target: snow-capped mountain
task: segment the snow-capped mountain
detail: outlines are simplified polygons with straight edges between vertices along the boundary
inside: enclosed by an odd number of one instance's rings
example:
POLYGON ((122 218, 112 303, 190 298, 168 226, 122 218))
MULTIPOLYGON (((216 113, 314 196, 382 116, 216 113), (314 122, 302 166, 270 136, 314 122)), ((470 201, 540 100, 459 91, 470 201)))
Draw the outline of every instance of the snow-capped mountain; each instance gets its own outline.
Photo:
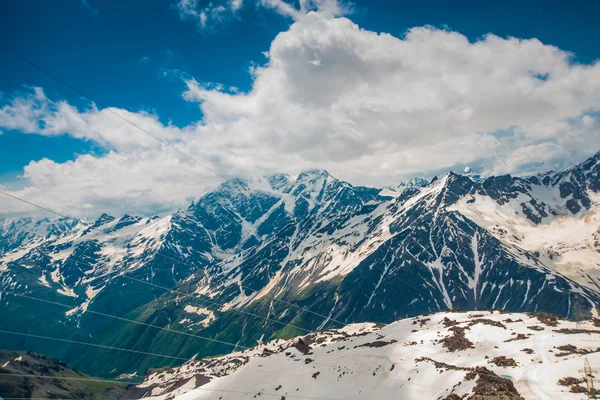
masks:
MULTIPOLYGON (((3 241, 4 254, 0 256, 0 281, 3 289, 0 325, 30 330, 32 324, 50 336, 69 333, 85 339, 91 338, 100 343, 181 357, 227 353, 239 346, 254 345, 259 338, 265 340, 366 321, 389 323, 398 318, 449 309, 502 309, 510 311, 550 311, 573 319, 594 316, 600 303, 600 219, 600 153, 585 162, 561 172, 523 178, 504 176, 477 181, 454 172, 428 182, 416 180, 391 194, 380 189, 351 186, 322 170, 305 171, 297 175, 278 174, 260 178, 230 180, 199 198, 189 208, 161 218, 117 217, 102 215, 96 222, 72 221, 62 229, 20 231, 16 222, 2 230, 2 238, 24 237, 3 241), (155 329, 160 326, 219 339, 220 344, 155 329), (29 295, 68 305, 63 309, 9 293, 29 295), (113 320, 97 313, 121 316, 128 320, 113 320)), ((139 354, 118 355, 72 347, 57 349, 54 343, 36 343, 33 350, 61 357, 85 372, 114 377, 136 365, 138 372, 173 361, 139 354)), ((9 340, 6 347, 21 348, 24 343, 9 340)))
POLYGON ((401 195, 404 191, 408 189, 421 188, 426 187, 430 182, 422 178, 417 177, 411 179, 407 181, 400 182, 399 184, 395 186, 385 187, 379 194, 383 196, 397 197, 401 195))
POLYGON ((14 249, 25 243, 35 242, 41 239, 55 237, 65 233, 70 230, 77 224, 77 220, 63 218, 53 221, 46 219, 22 218, 0 218, 0 256, 5 253, 14 249))
POLYGON ((402 320, 385 326, 368 323, 356 323, 339 329, 323 331, 287 340, 280 339, 223 356, 189 361, 179 367, 167 368, 148 374, 141 384, 129 389, 124 399, 146 398, 155 400, 237 399, 258 398, 262 396, 279 398, 360 399, 501 399, 512 400, 535 399, 587 399, 582 368, 586 357, 594 366, 600 362, 599 319, 577 323, 559 319, 543 313, 531 314, 481 311, 477 312, 444 312, 402 320))

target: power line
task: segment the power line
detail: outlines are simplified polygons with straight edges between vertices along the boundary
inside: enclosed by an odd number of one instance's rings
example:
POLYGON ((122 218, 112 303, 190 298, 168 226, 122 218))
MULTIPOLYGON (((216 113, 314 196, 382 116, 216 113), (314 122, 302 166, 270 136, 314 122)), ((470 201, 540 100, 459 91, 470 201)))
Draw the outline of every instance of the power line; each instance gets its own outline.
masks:
MULTIPOLYGON (((164 140, 161 139, 147 130, 118 113, 114 111, 109 107, 104 107, 104 109, 119 118, 128 123, 159 142, 173 150, 224 180, 229 179, 221 174, 187 154, 179 150, 164 140)), ((83 92, 62 79, 58 77, 42 67, 19 54, 0 43, 0 47, 9 53, 25 62, 72 90, 86 99, 97 104, 101 104, 83 92)))
POLYGON ((10 197, 14 199, 25 203, 41 209, 56 215, 62 218, 73 219, 65 215, 47 208, 30 202, 22 198, 17 197, 6 192, 0 190, 0 194, 10 197))
POLYGON ((162 357, 167 358, 185 361, 189 361, 189 358, 178 357, 155 353, 135 350, 104 345, 87 342, 78 341, 34 334, 18 332, 4 330, 0 330, 0 333, 14 335, 29 337, 39 339, 58 341, 63 342, 89 346, 112 350, 122 351, 158 357, 162 357))
MULTIPOLYGON (((175 333, 203 340, 231 346, 238 346, 245 349, 250 349, 250 347, 240 345, 236 345, 232 343, 189 333, 176 330, 166 327, 162 327, 154 324, 150 324, 130 319, 96 311, 87 309, 86 312, 119 320, 153 328, 173 333, 175 333)), ((0 290, 0 293, 4 293, 19 297, 26 298, 71 309, 72 307, 68 305, 27 295, 3 290, 0 290)))
MULTIPOLYGON (((88 309, 87 312, 133 323, 171 332, 185 335, 197 338, 228 345, 245 349, 250 349, 250 347, 240 345, 222 341, 206 337, 179 331, 168 328, 133 320, 108 314, 102 313, 88 309)), ((303 310, 333 321, 345 325, 344 323, 329 318, 280 299, 266 295, 267 296, 277 301, 280 301, 290 306, 297 307, 303 310)), ((4 292, 11 294, 52 304, 58 305, 64 307, 70 308, 72 307, 64 304, 36 298, 32 296, 23 295, 9 292, 4 292)), ((34 203, 28 202, 18 197, 6 194, 14 199, 26 202, 28 204, 53 213, 60 216, 61 214, 44 207, 38 205, 34 203)), ((133 278, 127 277, 123 274, 121 276, 146 284, 157 287, 177 293, 177 291, 159 286, 154 284, 133 278)), ((390 378, 385 378, 413 385, 431 387, 431 386, 417 384, 390 378)), ((330 368, 334 368, 334 366, 314 362, 314 364, 324 366, 330 368)), ((185 263, 167 256, 163 256, 165 257, 189 266, 192 266, 185 263)), ((420 290, 409 284, 403 281, 406 284, 420 291, 420 290)), ((178 293, 188 296, 191 296, 181 292, 178 293)), ((300 327, 299 329, 306 331, 309 331, 300 327)), ((284 228, 275 233, 276 234, 282 231, 285 227, 284 228)), ((0 193, 5 194, 4 192, 0 191, 0 193)), ((278 323, 279 321, 271 320, 278 323)), ((253 316, 257 316, 256 314, 252 314, 253 316)), ((249 289, 252 290, 259 292, 253 289, 249 289)), ((156 254, 161 254, 157 252, 156 254)))
MULTIPOLYGON (((328 319, 345 327, 345 323, 332 318, 327 317, 319 313, 309 310, 305 308, 267 294, 264 296, 270 298, 276 301, 284 304, 318 316, 324 319, 328 319)), ((9 194, 1 190, 0 193, 14 199, 51 213, 65 218, 74 219, 51 209, 9 194)), ((197 267, 190 264, 163 254, 159 252, 155 253, 160 256, 190 267, 195 268, 197 267)), ((256 317, 266 319, 266 317, 262 317, 244 310, 235 309, 236 311, 256 317)), ((163 289, 173 291, 172 289, 165 288, 145 281, 137 280, 141 283, 159 287, 163 289)), ((258 294, 258 290, 245 286, 240 285, 242 288, 250 290, 258 294)), ((292 325, 286 324, 302 331, 309 332, 311 331, 301 328, 292 325)), ((276 235, 285 229, 288 225, 273 234, 276 235)), ((134 280, 134 278, 127 277, 124 273, 121 276, 134 280)), ((272 321, 283 324, 279 321, 271 320, 272 321)), ((84 262, 85 264, 92 265, 84 262)))
MULTIPOLYGON (((224 306, 224 304, 205 299, 185 293, 172 289, 159 285, 141 280, 122 274, 121 277, 137 282, 145 284, 165 290, 185 297, 197 299, 201 300, 210 304, 220 306, 224 306)), ((282 325, 287 326, 309 333, 313 332, 312 331, 290 324, 276 320, 270 319, 266 317, 239 309, 231 309, 233 310, 254 317, 262 319, 268 322, 271 321, 282 325)))
MULTIPOLYGON (((118 113, 114 111, 109 107, 104 107, 104 109, 119 118, 166 146, 188 159, 224 180, 229 179, 216 171, 187 154, 181 151, 164 140, 155 135, 118 113)), ((88 100, 97 104, 101 104, 93 99, 89 96, 75 87, 40 66, 3 45, 0 43, 0 47, 9 53, 27 63, 88 100)), ((159 329, 174 333, 178 333, 190 336, 223 344, 233 345, 230 343, 174 330, 164 327, 160 327, 156 325, 143 323, 141 322, 98 312, 91 310, 87 310, 87 312, 99 315, 118 319, 129 322, 159 329)), ((265 296, 284 303, 285 304, 302 310, 321 317, 328 321, 332 321, 344 325, 345 323, 312 311, 266 294, 265 296)), ((28 201, 9 194, 0 190, 0 193, 12 198, 19 200, 65 218, 70 218, 62 214, 51 210, 44 207, 38 206, 28 201)), ((180 292, 139 280, 121 275, 127 278, 177 293, 190 297, 195 297, 180 292)), ((70 308, 70 306, 45 300, 33 298, 33 297, 8 292, 4 292, 19 296, 34 299, 70 308)), ((237 310, 252 316, 264 319, 268 321, 268 317, 264 317, 243 311, 237 310)), ((422 291, 402 280, 405 284, 423 293, 422 291)), ((310 332, 305 329, 286 324, 287 325, 303 331, 310 332)), ((257 290, 241 286, 255 292, 260 292, 257 290)), ((280 321, 271 320, 274 322, 281 323, 280 321)), ((298 396, 287 396, 290 397, 300 397, 298 396)), ((240 394, 245 392, 236 392, 240 394)), ((240 345, 239 347, 245 348, 240 345)))
MULTIPOLYGON (((149 324, 129 319, 95 311, 88 309, 86 312, 95 314, 140 325, 146 326, 160 330, 192 337, 199 339, 226 344, 231 346, 243 348, 245 350, 250 350, 253 348, 245 346, 192 334, 152 324, 149 324)), ((60 303, 31 296, 2 290, 0 290, 0 293, 6 293, 6 294, 38 301, 70 309, 71 306, 60 303)), ((434 386, 415 383, 383 376, 382 379, 385 379, 400 382, 404 384, 430 388, 441 390, 443 389, 434 386)), ((336 366, 320 363, 313 360, 312 364, 319 365, 327 368, 336 369, 336 366)), ((274 353, 274 356, 282 357, 290 362, 292 361, 288 357, 281 353, 274 353)), ((368 376, 372 376, 372 374, 354 371, 354 373, 368 376)), ((305 378, 307 377, 296 375, 290 375, 297 377, 305 378)), ((255 369, 247 367, 250 369, 262 372, 262 370, 255 369)))
MULTIPOLYGON (((306 312, 320 317, 324 319, 328 319, 341 325, 345 326, 346 324, 333 318, 330 318, 321 314, 308 309, 297 305, 267 294, 263 295, 273 300, 306 312)), ((159 252, 155 253, 160 256, 171 260, 179 263, 186 266, 191 267, 195 267, 190 264, 185 262, 165 255, 159 252)), ((260 291, 244 285, 240 284, 239 287, 249 290, 258 294, 260 291)), ((276 234, 281 231, 274 233, 276 234)))
MULTIPOLYGON (((146 352, 100 345, 63 339, 59 339, 45 336, 29 334, 0 330, 0 333, 5 333, 54 340, 79 344, 83 344, 115 350, 127 351, 161 357, 165 357, 189 361, 188 359, 177 357, 168 356, 160 354, 146 352)), ((4 293, 15 296, 20 297, 69 308, 70 306, 60 303, 37 298, 37 297, 14 293, 15 292, 0 291, 0 293, 4 293)), ((293 377, 308 378, 305 376, 297 375, 271 371, 249 367, 246 367, 246 369, 264 373, 287 376, 293 377)), ((88 310, 89 312, 134 323, 138 323, 138 322, 102 313, 95 312, 88 310)), ((250 350, 253 348, 227 342, 221 342, 234 346, 243 348, 246 350, 250 350)), ((161 327, 151 324, 139 323, 139 324, 159 329, 161 329, 161 327)), ((187 334, 184 332, 167 329, 164 329, 172 333, 187 334)), ((330 368, 334 368, 336 367, 324 364, 314 363, 330 368)), ((192 336, 207 340, 209 339, 199 336, 189 334, 192 336)), ((286 357, 277 353, 275 355, 283 357, 287 360, 287 357, 286 357)))

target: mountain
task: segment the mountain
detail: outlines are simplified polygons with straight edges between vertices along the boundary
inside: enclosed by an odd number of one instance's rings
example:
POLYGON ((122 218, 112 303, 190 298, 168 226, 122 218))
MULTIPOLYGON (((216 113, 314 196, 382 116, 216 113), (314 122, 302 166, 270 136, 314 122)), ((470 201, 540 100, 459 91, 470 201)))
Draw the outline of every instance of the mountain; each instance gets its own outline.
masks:
POLYGON ((0 398, 13 399, 27 399, 46 398, 50 399, 73 398, 88 400, 103 399, 118 399, 125 393, 125 388, 119 384, 99 381, 69 368, 62 362, 54 358, 31 352, 19 352, 0 350, 0 398))
POLYGON ((60 235, 70 230, 77 224, 76 220, 66 218, 62 218, 52 222, 48 219, 20 218, 0 218, 0 256, 24 244, 35 242, 60 235))
POLYGON ((410 189, 415 189, 426 187, 430 182, 422 178, 417 177, 411 179, 407 181, 400 182, 398 185, 394 186, 385 187, 380 193, 381 196, 397 197, 401 195, 405 190, 410 189))
MULTIPOLYGON (((453 173, 425 182, 406 184, 391 197, 377 188, 357 187, 339 180, 323 170, 305 171, 297 175, 277 174, 264 177, 230 180, 197 199, 188 208, 163 217, 142 218, 127 215, 120 218, 104 215, 94 222, 73 221, 68 229, 42 234, 28 233, 28 238, 7 246, 0 260, 0 284, 4 290, 0 302, 0 327, 25 332, 35 327, 37 334, 62 337, 184 358, 228 353, 242 346, 253 346, 260 340, 283 338, 364 321, 390 323, 399 318, 450 309, 501 309, 513 312, 549 311, 573 319, 591 318, 600 304, 600 235, 598 209, 600 202, 600 154, 566 170, 527 177, 500 176, 479 180, 453 173), (64 304, 65 308, 21 296, 25 295, 64 304)), ((60 345, 46 340, 32 345, 34 351, 50 354, 87 373, 114 378, 122 373, 141 374, 148 368, 178 364, 171 358, 60 345)), ((2 338, 6 348, 23 349, 24 344, 15 338, 2 338)), ((19 237, 19 224, 12 224, 2 237, 19 237)))
POLYGON ((140 384, 129 389, 124 399, 231 399, 270 397, 281 398, 359 399, 434 399, 457 400, 462 399, 485 400, 499 399, 510 400, 537 399, 582 399, 586 393, 582 370, 585 357, 595 366, 600 362, 599 319, 577 323, 560 319, 546 313, 528 314, 481 311, 477 312, 443 312, 403 320, 383 326, 370 323, 357 323, 333 330, 322 331, 287 340, 277 340, 223 356, 190 361, 179 367, 150 372, 140 384))

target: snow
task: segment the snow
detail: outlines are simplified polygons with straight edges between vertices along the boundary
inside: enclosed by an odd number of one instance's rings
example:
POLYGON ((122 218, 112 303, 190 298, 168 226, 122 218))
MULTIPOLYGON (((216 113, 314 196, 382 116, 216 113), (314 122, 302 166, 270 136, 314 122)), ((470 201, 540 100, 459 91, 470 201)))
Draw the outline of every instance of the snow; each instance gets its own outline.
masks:
POLYGON ((206 308, 201 307, 197 307, 190 305, 186 305, 184 309, 185 312, 192 314, 196 314, 202 316, 207 316, 203 320, 199 322, 202 325, 206 327, 207 326, 211 324, 216 318, 213 312, 210 310, 206 308))
POLYGON ((64 287, 61 288, 57 290, 57 292, 62 295, 65 296, 77 298, 78 296, 73 290, 72 288, 64 287))
POLYGON ((444 302, 447 308, 452 308, 452 302, 451 300, 444 282, 444 266, 439 256, 437 259, 430 263, 426 263, 430 270, 431 270, 433 281, 436 285, 442 294, 444 299, 444 302))
POLYGON ((546 370, 551 361, 543 345, 547 340, 548 334, 544 334, 542 335, 538 335, 534 340, 536 353, 542 362, 542 365, 534 365, 526 374, 528 385, 540 400, 552 400, 546 393, 541 385, 538 376, 538 372, 543 369, 546 370))
POLYGON ((117 379, 121 379, 125 380, 135 378, 137 376, 137 372, 132 372, 134 373, 129 373, 131 374, 124 373, 118 376, 117 379))
POLYGON ((342 278, 352 272, 364 259, 377 250, 379 246, 393 237, 390 231, 390 225, 421 201, 430 201, 443 187, 445 180, 442 179, 435 184, 422 190, 402 204, 393 213, 389 210, 395 200, 382 203, 369 214, 352 217, 330 235, 325 234, 321 236, 309 235, 294 246, 286 261, 295 261, 296 266, 291 271, 292 276, 312 272, 313 273, 306 276, 303 283, 300 287, 302 289, 311 284, 342 278), (376 225, 370 228, 369 223, 373 221, 381 221, 376 225))
MULTIPOLYGON (((518 199, 500 205, 488 196, 474 195, 474 202, 469 202, 466 198, 449 208, 450 211, 457 211, 491 233, 509 247, 516 247, 533 253, 538 252, 538 259, 544 266, 565 276, 593 290, 597 290, 600 283, 600 252, 594 247, 600 236, 600 195, 590 193, 592 201, 592 207, 575 215, 562 215, 546 217, 541 224, 534 224, 521 212, 518 199)), ((536 194, 546 201, 556 203, 556 199, 546 192, 544 197, 541 192, 536 194)), ((531 264, 527 259, 519 259, 524 263, 531 264)))
POLYGON ((393 198, 399 197, 402 193, 402 191, 398 191, 391 189, 387 188, 383 188, 379 193, 380 196, 387 197, 395 197, 393 198))
POLYGON ((583 399, 582 395, 569 392, 567 387, 557 385, 558 379, 568 376, 580 377, 584 357, 588 358, 593 367, 600 364, 600 352, 593 352, 587 355, 575 354, 559 357, 557 346, 572 344, 581 349, 594 349, 600 346, 600 333, 588 334, 558 334, 557 329, 568 328, 596 329, 590 321, 578 323, 559 319, 557 327, 546 326, 535 317, 525 314, 478 311, 471 313, 442 313, 402 320, 380 328, 373 324, 353 324, 339 330, 331 330, 309 335, 313 337, 309 355, 303 355, 293 346, 297 339, 279 340, 262 344, 252 349, 206 360, 192 361, 168 371, 149 375, 139 387, 152 388, 153 395, 148 399, 161 400, 174 397, 180 400, 217 399, 225 395, 230 399, 248 399, 255 395, 278 396, 287 398, 306 397, 333 399, 440 399, 453 392, 460 396, 471 393, 476 381, 465 381, 465 370, 438 370, 431 361, 417 360, 425 356, 436 361, 467 368, 483 366, 501 376, 509 376, 518 391, 526 399, 556 400, 563 399, 583 399), (451 353, 437 341, 453 333, 442 322, 445 317, 458 322, 460 327, 470 327, 464 332, 475 347, 451 353), (518 365, 514 367, 500 367, 488 362, 497 355, 514 358, 518 365), (197 374, 207 376, 211 381, 199 387, 194 387, 192 378, 197 374), (476 322, 482 318, 502 323, 506 328, 476 322), (363 346, 378 341, 390 343, 379 347, 363 346), (174 392, 168 391, 180 381, 185 384, 174 392), (544 330, 536 331, 527 328, 534 325, 542 326, 544 330), (513 340, 518 334, 528 335, 524 340, 513 340), (237 359, 248 360, 240 365, 233 362, 237 359), (533 349, 533 355, 522 352, 527 348, 533 349), (275 354, 262 353, 267 348, 275 354))
POLYGON ((46 287, 50 287, 51 286, 47 280, 45 275, 43 274, 42 274, 39 279, 39 281, 42 285, 46 287))

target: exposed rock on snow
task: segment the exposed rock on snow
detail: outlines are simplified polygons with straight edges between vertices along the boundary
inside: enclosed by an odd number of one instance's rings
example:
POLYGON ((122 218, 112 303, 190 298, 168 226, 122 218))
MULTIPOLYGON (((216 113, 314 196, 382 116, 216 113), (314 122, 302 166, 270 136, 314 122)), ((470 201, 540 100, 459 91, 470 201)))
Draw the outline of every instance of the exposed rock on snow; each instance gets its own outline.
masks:
POLYGON ((289 340, 276 340, 245 351, 224 356, 190 361, 180 367, 165 369, 148 375, 140 385, 131 389, 127 398, 172 399, 247 399, 263 396, 289 399, 306 397, 329 399, 500 399, 509 400, 532 399, 583 399, 582 395, 569 390, 581 382, 584 353, 593 367, 600 364, 600 332, 593 332, 594 321, 572 322, 542 313, 522 314, 483 311, 478 313, 448 312, 401 320, 383 327, 371 324, 353 324, 342 329, 324 331, 289 340), (443 338, 453 337, 459 331, 472 345, 450 350, 444 346, 443 338), (541 323, 542 330, 532 331, 527 327, 541 323), (558 349, 566 349, 568 354, 552 354, 558 349), (574 333, 576 326, 584 332, 574 333))

